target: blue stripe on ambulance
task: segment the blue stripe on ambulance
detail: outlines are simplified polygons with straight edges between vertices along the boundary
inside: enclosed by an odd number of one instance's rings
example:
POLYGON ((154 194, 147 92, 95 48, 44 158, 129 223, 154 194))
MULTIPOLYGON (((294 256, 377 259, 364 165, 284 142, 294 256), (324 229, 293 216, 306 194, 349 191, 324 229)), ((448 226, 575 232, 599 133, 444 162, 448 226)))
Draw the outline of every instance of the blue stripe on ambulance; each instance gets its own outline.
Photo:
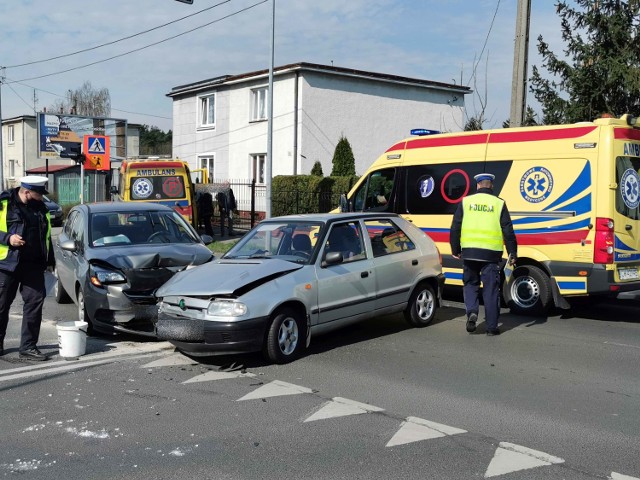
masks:
POLYGON ((636 261, 640 260, 640 253, 634 248, 627 245, 616 235, 614 241, 614 257, 615 261, 636 261))
POLYGON ((566 291, 571 290, 581 291, 586 290, 586 281, 558 281, 557 283, 560 290, 566 291))

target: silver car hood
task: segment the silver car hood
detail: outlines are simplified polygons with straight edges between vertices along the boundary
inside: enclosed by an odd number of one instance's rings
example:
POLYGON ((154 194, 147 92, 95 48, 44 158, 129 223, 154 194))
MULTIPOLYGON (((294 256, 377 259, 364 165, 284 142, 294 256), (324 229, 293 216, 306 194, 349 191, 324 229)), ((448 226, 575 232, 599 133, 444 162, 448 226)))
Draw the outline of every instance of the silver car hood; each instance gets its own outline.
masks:
POLYGON ((205 264, 193 269, 179 272, 155 292, 157 297, 162 297, 171 295, 196 296, 230 295, 239 290, 245 289, 253 284, 256 286, 286 273, 300 269, 303 265, 279 259, 222 259, 205 264))

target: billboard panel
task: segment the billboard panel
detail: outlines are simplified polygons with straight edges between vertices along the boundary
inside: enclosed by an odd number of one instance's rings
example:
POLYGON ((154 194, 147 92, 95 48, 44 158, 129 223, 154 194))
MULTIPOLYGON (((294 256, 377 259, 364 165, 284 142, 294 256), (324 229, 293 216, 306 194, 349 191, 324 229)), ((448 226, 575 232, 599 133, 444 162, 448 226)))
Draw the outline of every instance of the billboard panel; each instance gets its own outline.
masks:
POLYGON ((107 118, 45 113, 38 113, 38 136, 39 140, 38 151, 38 157, 60 157, 60 153, 64 151, 70 152, 74 150, 81 152, 84 135, 93 135, 106 136, 110 138, 111 153, 118 157, 126 157, 126 143, 127 121, 122 119, 107 118))

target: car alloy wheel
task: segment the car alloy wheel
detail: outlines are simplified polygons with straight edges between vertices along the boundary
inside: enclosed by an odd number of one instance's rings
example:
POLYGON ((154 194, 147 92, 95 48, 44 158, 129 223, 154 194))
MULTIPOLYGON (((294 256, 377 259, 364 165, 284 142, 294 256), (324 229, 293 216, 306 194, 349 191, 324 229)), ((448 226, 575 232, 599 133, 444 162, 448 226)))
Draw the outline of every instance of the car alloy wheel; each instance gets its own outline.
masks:
POLYGON ((301 333, 304 327, 303 318, 296 310, 289 308, 285 308, 275 313, 270 325, 266 341, 265 350, 266 357, 271 361, 275 363, 287 363, 294 360, 298 355, 301 348, 301 333))

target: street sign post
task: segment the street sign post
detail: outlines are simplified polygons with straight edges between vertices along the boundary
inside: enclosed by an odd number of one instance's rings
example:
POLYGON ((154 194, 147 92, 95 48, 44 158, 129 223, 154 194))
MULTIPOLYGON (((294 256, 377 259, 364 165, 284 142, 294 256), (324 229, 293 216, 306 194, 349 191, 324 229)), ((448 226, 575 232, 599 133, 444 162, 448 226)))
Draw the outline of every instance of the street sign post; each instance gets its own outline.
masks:
POLYGON ((85 135, 83 148, 85 156, 84 168, 87 170, 110 170, 110 138, 106 136, 92 135, 85 135))

